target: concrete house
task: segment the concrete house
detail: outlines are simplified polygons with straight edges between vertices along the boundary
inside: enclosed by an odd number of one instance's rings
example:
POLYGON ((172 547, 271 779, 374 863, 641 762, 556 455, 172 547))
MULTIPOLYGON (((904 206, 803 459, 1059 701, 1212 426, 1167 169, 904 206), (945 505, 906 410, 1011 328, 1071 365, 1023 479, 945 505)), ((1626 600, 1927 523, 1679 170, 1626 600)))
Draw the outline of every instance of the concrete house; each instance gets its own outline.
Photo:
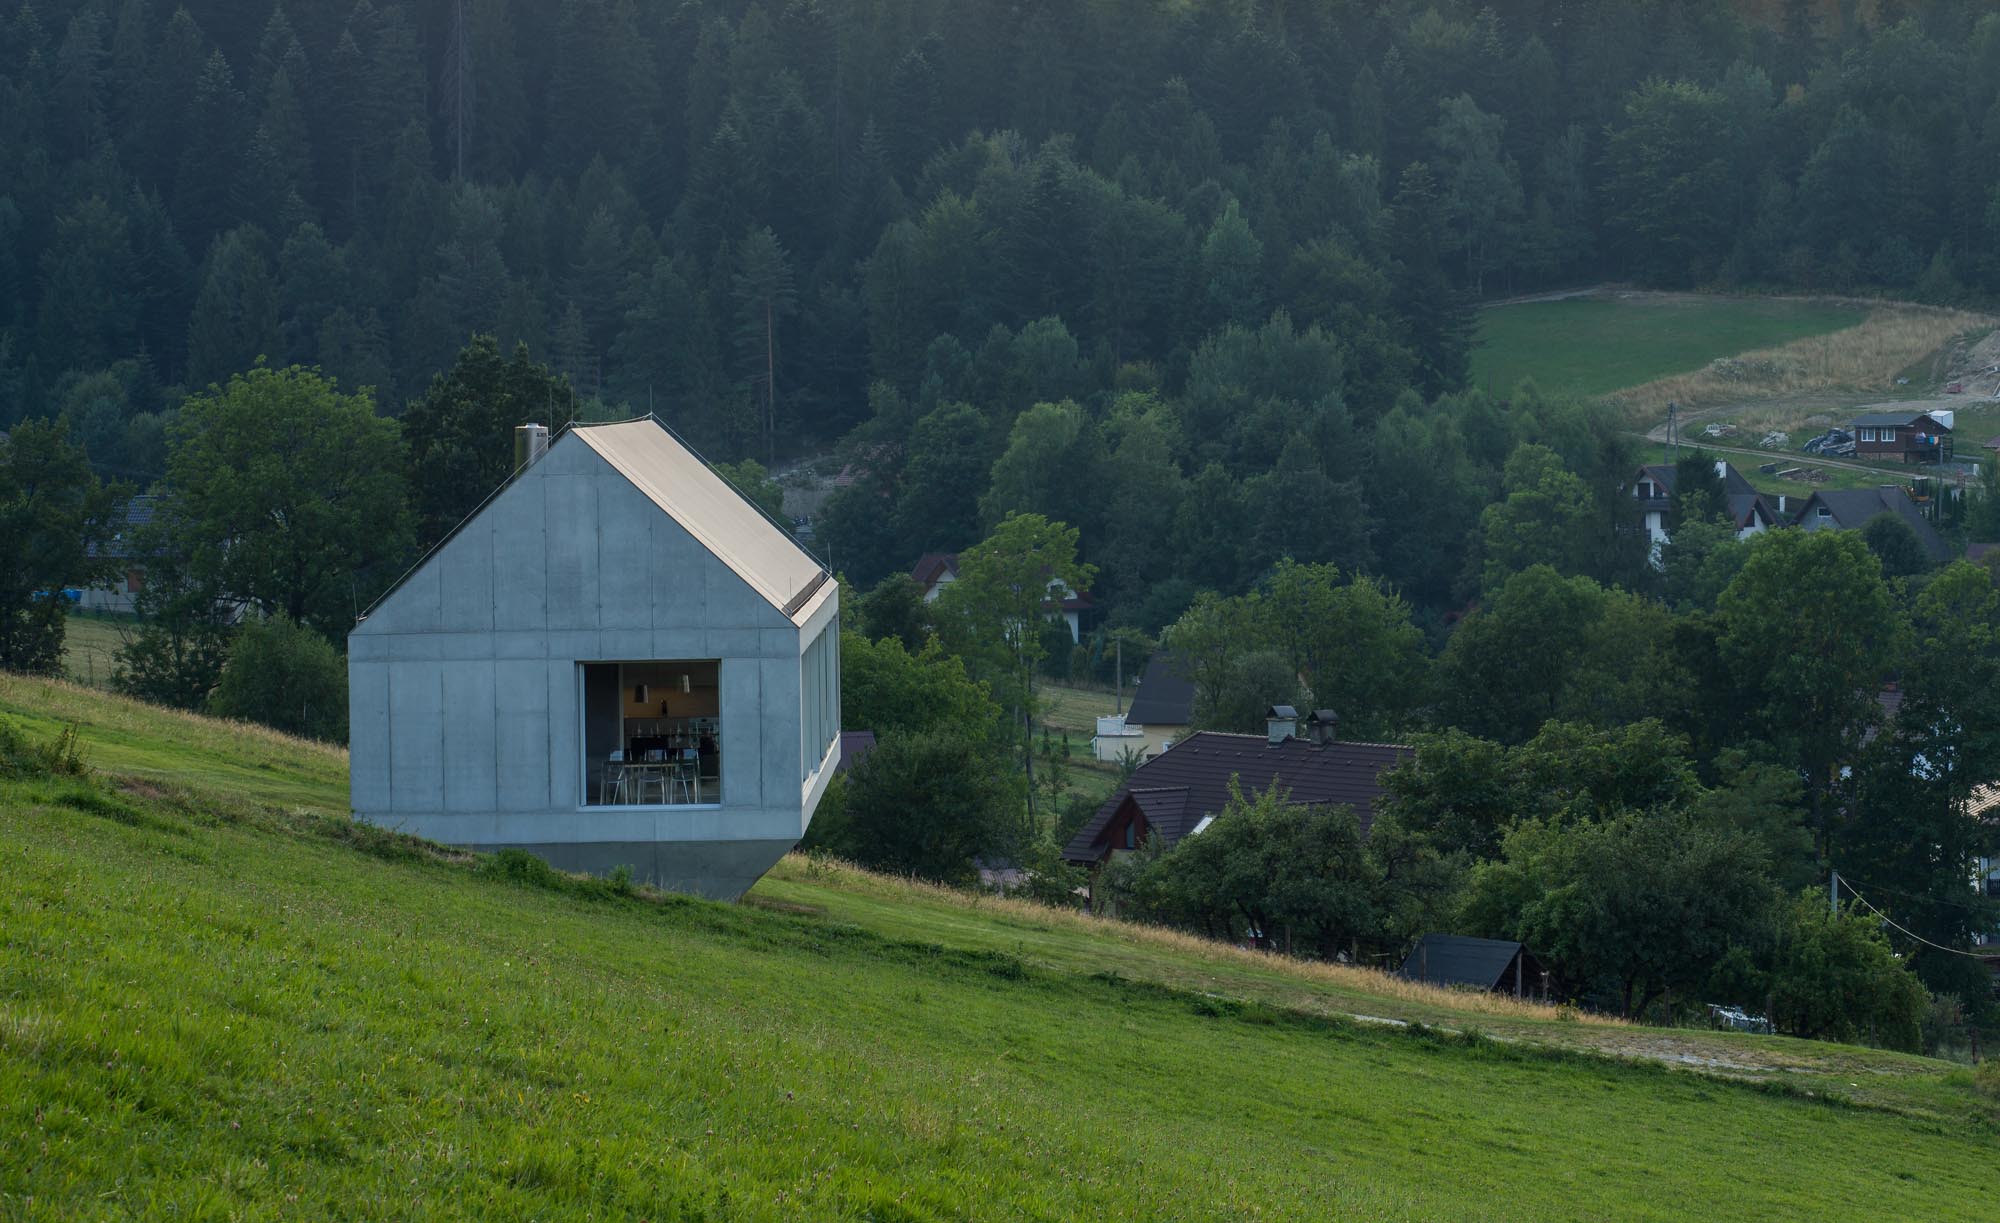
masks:
POLYGON ((453 845, 530 850, 559 867, 603 873, 623 864, 657 886, 720 898, 737 898, 800 839, 839 760, 838 586, 820 564, 652 419, 568 428, 543 450, 539 431, 524 467, 368 612, 349 637, 352 803, 358 818, 453 845))

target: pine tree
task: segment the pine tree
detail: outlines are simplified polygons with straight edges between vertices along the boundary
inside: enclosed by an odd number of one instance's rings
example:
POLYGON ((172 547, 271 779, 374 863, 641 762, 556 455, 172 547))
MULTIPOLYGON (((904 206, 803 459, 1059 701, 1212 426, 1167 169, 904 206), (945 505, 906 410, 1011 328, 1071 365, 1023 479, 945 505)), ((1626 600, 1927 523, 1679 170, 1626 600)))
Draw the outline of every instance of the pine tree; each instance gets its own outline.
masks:
POLYGON ((583 314, 575 302, 570 301, 552 333, 550 344, 550 360, 553 368, 585 397, 595 398, 600 390, 598 357, 592 346, 583 314))
POLYGON ((1209 328, 1232 324, 1249 328, 1261 321, 1264 276, 1262 266, 1264 247, 1241 214, 1237 201, 1231 198, 1204 238, 1200 253, 1198 277, 1204 308, 1204 321, 1209 328))
POLYGON ((739 247, 731 293, 738 313, 734 347, 760 410, 767 464, 775 461, 775 444, 780 412, 779 366, 781 327, 796 310, 796 296, 789 256, 769 227, 752 230, 739 247))
POLYGON ((236 91, 228 62, 219 50, 211 52, 203 68, 187 111, 187 134, 174 179, 174 210, 177 227, 189 242, 201 247, 237 221, 236 197, 244 172, 248 140, 241 95, 236 91))
POLYGON ((107 133, 106 79, 107 59, 103 19, 95 9, 88 8, 71 18, 64 38, 54 57, 49 132, 52 152, 62 160, 86 158, 107 133))
POLYGON ((128 157, 141 179, 172 197, 180 151, 192 134, 187 126, 189 112, 211 51, 204 34, 183 6, 168 20, 142 86, 143 102, 136 116, 136 137, 128 142, 128 157))
POLYGON ((279 256, 277 289, 284 364, 317 364, 319 339, 327 320, 353 295, 343 254, 334 247, 317 224, 307 223, 300 225, 285 242, 279 256))
POLYGON ((565 294, 582 312, 592 352, 606 352, 615 338, 625 309, 622 302, 627 263, 626 251, 610 209, 600 207, 589 217, 577 246, 577 253, 564 282, 565 294))
POLYGON ((188 331, 188 377, 191 385, 219 384, 284 350, 278 323, 277 292, 262 247, 265 240, 253 226, 242 226, 219 236, 209 254, 202 286, 190 315, 188 331))
POLYGON ((82 201, 56 222, 55 240, 41 260, 42 295, 35 332, 40 341, 42 365, 53 371, 101 368, 129 352, 137 335, 137 303, 132 296, 133 262, 129 231, 125 217, 102 197, 92 197, 82 201))

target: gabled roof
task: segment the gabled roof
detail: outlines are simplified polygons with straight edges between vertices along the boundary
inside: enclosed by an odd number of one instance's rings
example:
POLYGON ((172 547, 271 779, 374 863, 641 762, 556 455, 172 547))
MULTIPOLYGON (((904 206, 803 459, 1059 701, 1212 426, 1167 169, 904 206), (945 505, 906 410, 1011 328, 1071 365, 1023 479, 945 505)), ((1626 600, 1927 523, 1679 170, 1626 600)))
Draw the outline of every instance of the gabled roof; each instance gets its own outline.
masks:
POLYGON ((1194 692, 1193 684, 1177 672, 1178 662, 1169 651, 1158 651, 1148 660, 1125 718, 1128 725, 1147 726, 1184 726, 1190 723, 1194 692))
POLYGON ((1859 416, 1852 422, 1854 426, 1881 427, 1906 427, 1928 420, 1939 428, 1950 431, 1950 427, 1937 420, 1927 412, 1905 412, 1903 413, 1878 413, 1859 416))
POLYGON ((843 730, 840 734, 841 756, 836 772, 845 773, 862 762, 877 746, 877 735, 871 730, 851 731, 843 730))
MULTIPOLYGON (((1732 465, 1723 463, 1723 491, 1733 522, 1739 529, 1750 526, 1760 513, 1770 525, 1778 521, 1772 504, 1732 465)), ((1650 480, 1665 493, 1664 501, 1675 495, 1676 467, 1670 464, 1643 465, 1638 476, 1650 480)))
MULTIPOLYGON (((576 444, 588 447, 766 601, 795 624, 804 626, 836 588, 829 572, 785 531, 684 445, 658 419, 647 417, 624 422, 569 425, 549 443, 549 452, 576 444)), ((516 471, 405 573, 362 615, 363 622, 384 606, 464 530, 537 463, 549 461, 547 454, 516 471)))
POLYGON ((1103 857, 1105 831, 1129 796, 1167 846, 1175 843, 1205 817, 1222 811, 1228 802, 1230 782, 1235 778, 1248 799, 1274 786, 1286 790, 1293 805, 1353 807, 1366 831, 1381 793, 1380 774, 1414 753, 1414 748, 1399 745, 1339 742, 1322 745, 1291 737, 1274 746, 1265 736, 1199 732, 1144 764, 1099 808, 1063 851, 1066 860, 1089 862, 1103 857))
POLYGON ((911 569, 910 576, 921 585, 928 588, 942 575, 948 573, 955 577, 958 571, 957 554, 938 552, 930 552, 922 555, 911 569))
POLYGON ((1842 529, 1860 529, 1871 519, 1883 513, 1895 514, 1908 523, 1934 564, 1950 560, 1951 550, 1933 524, 1924 516, 1921 508, 1899 484, 1866 489, 1816 491, 1802 506, 1795 521, 1803 524, 1809 517, 1817 517, 1821 506, 1825 507, 1833 524, 1842 529))
POLYGON ((91 557, 129 559, 138 555, 136 537, 141 530, 151 524, 156 515, 159 499, 157 494, 139 494, 130 498, 124 508, 120 523, 110 538, 102 543, 92 543, 87 551, 91 557))
POLYGON ((1422 937, 1406 959, 1399 974, 1405 978, 1441 985, 1464 985, 1489 990, 1496 989, 1524 947, 1517 942, 1451 935, 1427 934, 1422 937))
POLYGON ((786 616, 798 620, 798 614, 827 581, 825 568, 731 485, 653 419, 641 419, 622 423, 574 426, 567 433, 593 449, 707 549, 786 616))

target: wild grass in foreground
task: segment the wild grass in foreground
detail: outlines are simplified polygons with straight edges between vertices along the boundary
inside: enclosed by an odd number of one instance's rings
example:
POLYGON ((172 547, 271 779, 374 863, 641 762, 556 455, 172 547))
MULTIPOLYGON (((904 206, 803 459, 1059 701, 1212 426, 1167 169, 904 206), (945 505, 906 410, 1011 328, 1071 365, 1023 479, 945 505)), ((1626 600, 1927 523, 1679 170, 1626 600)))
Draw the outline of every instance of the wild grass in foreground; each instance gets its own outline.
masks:
POLYGON ((1365 974, 1272 960, 1173 936, 792 859, 742 906, 711 904, 563 876, 520 854, 475 859, 367 828, 315 804, 263 800, 232 791, 241 768, 285 792, 325 796, 333 757, 225 725, 132 707, 63 685, 7 681, 0 706, 44 726, 82 722, 85 758, 113 775, 187 754, 183 779, 34 777, 0 785, 0 1218, 1326 1219, 1978 1218, 1998 1102, 1964 1073, 1916 1059, 1823 1045, 1785 1069, 1794 1042, 1689 1037, 1688 1048, 1771 1052, 1753 1086, 1566 1051, 1524 1032, 1642 1042, 1658 1033, 1420 991, 1380 990, 1365 974), (1395 1029, 1342 1017, 1351 1012, 1426 1021, 1395 1029))
POLYGON ((1048 970, 1006 953, 884 934, 823 916, 634 896, 491 859, 477 869, 417 856, 392 859, 64 780, 0 789, 0 1136, 0 1214, 19 1219, 451 1217, 797 1219, 1565 1219, 1978 1217, 1987 1135, 1642 1068, 1412 1029, 1382 1029, 1128 979, 1048 970))

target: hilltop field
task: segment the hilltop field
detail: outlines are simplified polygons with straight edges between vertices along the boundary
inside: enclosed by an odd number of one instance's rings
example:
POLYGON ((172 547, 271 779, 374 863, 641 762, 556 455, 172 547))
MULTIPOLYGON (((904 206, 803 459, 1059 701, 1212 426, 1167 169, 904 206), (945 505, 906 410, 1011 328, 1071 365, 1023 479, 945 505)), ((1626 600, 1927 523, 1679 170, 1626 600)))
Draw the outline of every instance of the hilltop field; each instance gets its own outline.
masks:
POLYGON ((636 893, 552 874, 530 860, 473 858, 355 827, 344 815, 344 757, 339 751, 129 703, 69 685, 3 678, 0 710, 36 742, 74 720, 96 777, 0 781, 0 1218, 1088 1219, 1980 1218, 2000 1104, 1969 1071, 1913 1057, 1770 1038, 1649 1030, 1501 1000, 1415 989, 1362 970, 1304 965, 1028 905, 961 895, 794 857, 737 907, 636 893))

